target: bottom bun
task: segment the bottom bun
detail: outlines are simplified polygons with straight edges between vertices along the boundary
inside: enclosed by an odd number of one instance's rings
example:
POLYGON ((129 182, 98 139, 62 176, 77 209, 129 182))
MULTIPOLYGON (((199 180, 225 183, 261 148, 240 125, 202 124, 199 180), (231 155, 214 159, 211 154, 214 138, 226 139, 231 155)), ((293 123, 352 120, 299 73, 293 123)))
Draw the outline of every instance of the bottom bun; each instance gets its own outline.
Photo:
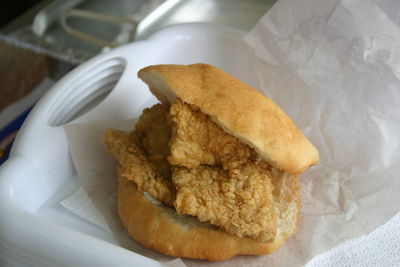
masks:
POLYGON ((118 211, 123 224, 128 231, 131 237, 144 246, 164 254, 172 256, 218 261, 226 259, 238 254, 255 255, 262 255, 271 253, 281 246, 285 241, 295 230, 299 218, 300 202, 298 176, 281 175, 274 183, 275 207, 278 211, 278 233, 273 243, 262 243, 249 238, 239 237, 229 234, 208 223, 201 223, 193 216, 180 216, 172 209, 152 199, 148 194, 138 191, 135 184, 119 176, 118 191, 118 211))

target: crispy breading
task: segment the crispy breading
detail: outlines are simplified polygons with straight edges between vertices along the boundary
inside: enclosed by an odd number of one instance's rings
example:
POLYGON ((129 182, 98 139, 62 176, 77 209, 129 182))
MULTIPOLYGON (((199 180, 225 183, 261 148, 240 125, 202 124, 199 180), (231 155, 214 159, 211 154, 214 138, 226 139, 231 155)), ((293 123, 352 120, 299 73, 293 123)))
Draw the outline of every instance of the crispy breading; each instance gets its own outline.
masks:
POLYGON ((216 124, 210 120, 208 116, 203 113, 195 107, 185 103, 178 99, 171 107, 170 112, 172 127, 172 138, 170 143, 171 155, 167 158, 172 165, 178 165, 193 168, 203 164, 208 165, 221 165, 225 170, 234 168, 246 163, 251 155, 252 149, 247 145, 242 143, 236 138, 226 133, 216 124))
POLYGON ((207 221, 224 229, 228 232, 240 236, 246 236, 251 237, 263 242, 271 241, 275 238, 277 229, 277 217, 274 211, 273 198, 272 192, 273 188, 267 172, 252 162, 243 165, 239 168, 226 171, 216 167, 202 166, 195 168, 175 167, 172 175, 172 179, 177 191, 176 199, 174 205, 178 214, 187 214, 195 216, 201 221, 207 221))
POLYGON ((276 234, 277 220, 273 205, 273 186, 270 180, 270 173, 265 162, 260 160, 252 148, 242 143, 235 137, 225 132, 215 123, 211 121, 209 117, 193 106, 182 102, 178 99, 170 108, 170 120, 172 127, 172 131, 170 144, 171 154, 168 159, 173 166, 172 179, 177 191, 176 200, 174 204, 178 214, 187 214, 197 216, 200 221, 207 221, 224 229, 228 232, 240 236, 248 236, 264 242, 273 240, 276 234))
POLYGON ((169 154, 169 143, 171 136, 171 131, 167 119, 169 109, 169 105, 165 104, 157 104, 149 108, 145 109, 139 119, 135 127, 135 132, 142 146, 147 153, 148 158, 153 165, 165 178, 169 178, 171 175, 170 165, 168 162, 167 157, 169 154))
POLYGON ((149 161, 145 152, 142 148, 138 140, 132 134, 112 129, 110 129, 105 132, 104 141, 108 151, 112 156, 118 160, 118 171, 120 176, 137 184, 139 190, 147 192, 156 199, 165 203, 166 204, 171 205, 175 199, 175 189, 171 182, 170 178, 165 178, 159 173, 149 161))
POLYGON ((170 106, 165 104, 159 104, 144 110, 133 132, 129 134, 113 130, 106 133, 106 143, 111 154, 118 159, 120 164, 119 171, 121 176, 136 183, 140 191, 145 191, 158 200, 175 207, 178 214, 185 214, 195 216, 202 222, 209 222, 234 235, 250 237, 263 242, 273 241, 276 235, 277 227, 277 217, 275 213, 273 192, 275 188, 271 182, 271 166, 260 158, 251 147, 242 143, 236 138, 224 131, 206 115, 196 108, 177 99, 175 103, 170 106))

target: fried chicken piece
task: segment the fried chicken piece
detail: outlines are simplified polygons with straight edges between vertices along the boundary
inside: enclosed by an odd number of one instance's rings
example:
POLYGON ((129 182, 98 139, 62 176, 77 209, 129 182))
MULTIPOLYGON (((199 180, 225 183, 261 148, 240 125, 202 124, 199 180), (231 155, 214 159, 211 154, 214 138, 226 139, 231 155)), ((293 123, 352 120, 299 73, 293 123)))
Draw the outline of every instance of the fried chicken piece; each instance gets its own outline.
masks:
POLYGON ((267 167, 250 146, 242 143, 236 138, 224 131, 206 115, 195 107, 185 103, 178 99, 170 108, 170 122, 172 126, 172 131, 170 145, 171 155, 167 158, 173 166, 172 180, 177 190, 176 200, 174 204, 178 214, 188 214, 196 217, 201 221, 207 221, 224 229, 228 232, 240 236, 248 236, 264 242, 273 240, 276 234, 277 220, 273 205, 273 186, 270 180, 270 173, 267 167))
POLYGON ((174 167, 172 175, 172 179, 177 191, 176 199, 174 205, 178 214, 187 214, 195 216, 202 222, 207 221, 226 230, 227 232, 240 236, 246 236, 254 238, 262 242, 266 242, 271 241, 275 238, 277 229, 277 217, 274 210, 272 190, 273 192, 273 187, 270 180, 269 173, 254 163, 248 163, 237 168, 226 171, 218 167, 202 166, 196 168, 174 167))
POLYGON ((276 236, 278 216, 274 212, 273 193, 274 187, 271 181, 271 168, 265 161, 260 158, 250 146, 242 143, 235 137, 226 133, 206 115, 195 107, 184 103, 178 99, 171 107, 166 104, 158 104, 144 111, 132 133, 126 133, 110 129, 106 134, 105 141, 109 151, 119 162, 119 175, 136 183, 140 191, 145 191, 155 198, 169 205, 174 205, 178 214, 185 214, 195 216, 202 222, 208 222, 221 228, 232 234, 254 238, 263 242, 272 241, 276 236))
POLYGON ((145 109, 140 117, 138 122, 135 127, 135 133, 140 141, 148 156, 149 160, 153 165, 165 178, 169 179, 171 175, 170 165, 166 157, 170 154, 169 149, 169 141, 171 138, 171 131, 167 119, 169 109, 169 105, 165 104, 157 104, 149 108, 145 109))
POLYGON ((104 142, 109 153, 118 160, 118 171, 120 176, 137 184, 139 190, 147 192, 156 199, 165 203, 166 204, 171 205, 175 199, 175 189, 170 179, 162 176, 149 161, 145 152, 141 147, 139 141, 135 138, 133 134, 128 133, 112 129, 106 131, 104 138, 104 142))
POLYGON ((195 107, 185 103, 178 99, 171 107, 170 112, 170 118, 172 126, 172 137, 170 143, 171 156, 167 158, 172 165, 177 165, 184 166, 188 168, 194 168, 200 165, 221 165, 226 170, 235 168, 247 162, 253 150, 247 145, 242 143, 235 137, 225 132, 215 123, 210 120, 210 118, 195 107))

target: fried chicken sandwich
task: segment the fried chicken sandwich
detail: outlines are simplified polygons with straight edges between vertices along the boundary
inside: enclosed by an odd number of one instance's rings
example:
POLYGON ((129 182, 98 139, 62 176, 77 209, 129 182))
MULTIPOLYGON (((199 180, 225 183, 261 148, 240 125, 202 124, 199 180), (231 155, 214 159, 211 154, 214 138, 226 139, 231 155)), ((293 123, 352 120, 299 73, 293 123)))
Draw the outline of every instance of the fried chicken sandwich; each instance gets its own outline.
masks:
POLYGON ((122 223, 134 239, 145 246, 167 255, 212 260, 223 260, 238 254, 261 255, 273 252, 295 231, 300 209, 300 195, 298 177, 306 168, 317 163, 319 159, 318 152, 284 112, 267 97, 214 66, 204 64, 184 65, 158 65, 145 68, 139 71, 138 75, 149 87, 160 103, 144 110, 132 132, 124 132, 112 129, 106 131, 104 139, 108 152, 118 161, 118 210, 122 223))

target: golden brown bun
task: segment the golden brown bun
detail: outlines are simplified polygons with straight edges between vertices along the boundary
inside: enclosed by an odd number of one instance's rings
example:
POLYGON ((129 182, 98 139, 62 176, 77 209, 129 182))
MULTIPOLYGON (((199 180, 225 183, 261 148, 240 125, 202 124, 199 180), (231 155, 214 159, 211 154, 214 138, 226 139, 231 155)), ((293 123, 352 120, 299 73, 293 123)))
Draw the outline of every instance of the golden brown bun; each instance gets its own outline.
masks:
POLYGON ((184 102, 192 104, 198 107, 227 132, 235 136, 245 143, 251 146, 266 160, 273 166, 293 174, 301 174, 308 166, 316 164, 319 160, 319 153, 308 140, 297 128, 291 120, 272 100, 216 67, 204 64, 185 65, 159 65, 147 67, 139 71, 138 76, 147 83, 154 95, 162 102, 172 102, 177 97, 181 98, 184 102))
POLYGON ((275 204, 280 211, 279 216, 278 234, 273 243, 261 243, 253 239, 233 236, 206 223, 201 223, 194 217, 177 215, 175 211, 153 200, 145 193, 138 191, 135 184, 119 176, 118 191, 118 211, 123 224, 133 238, 144 246, 170 256, 203 259, 214 261, 224 260, 238 254, 255 255, 269 254, 282 245, 285 241, 295 230, 299 218, 300 202, 298 177, 286 175, 281 179, 277 179, 275 204))

